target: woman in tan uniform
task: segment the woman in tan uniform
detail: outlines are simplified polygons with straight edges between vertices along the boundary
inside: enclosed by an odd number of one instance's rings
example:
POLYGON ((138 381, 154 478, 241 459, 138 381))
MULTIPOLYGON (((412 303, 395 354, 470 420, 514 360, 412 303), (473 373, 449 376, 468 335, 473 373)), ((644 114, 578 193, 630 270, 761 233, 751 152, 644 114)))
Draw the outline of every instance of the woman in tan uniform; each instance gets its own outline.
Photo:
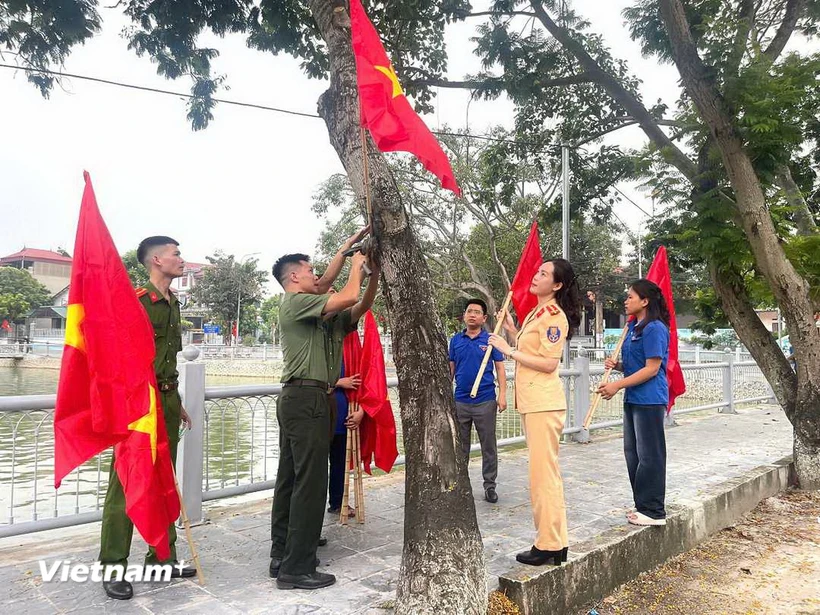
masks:
POLYGON ((504 328, 516 336, 517 346, 512 348, 501 336, 490 335, 489 343, 516 362, 515 390, 516 407, 522 418, 529 455, 530 492, 537 537, 532 548, 515 556, 518 562, 532 565, 559 564, 566 560, 568 548, 566 513, 562 481, 558 464, 559 440, 564 426, 567 403, 558 368, 565 344, 576 330, 580 322, 580 301, 577 282, 571 264, 563 259, 553 259, 542 264, 531 283, 530 292, 538 297, 538 305, 525 317, 519 332, 508 315, 504 328))

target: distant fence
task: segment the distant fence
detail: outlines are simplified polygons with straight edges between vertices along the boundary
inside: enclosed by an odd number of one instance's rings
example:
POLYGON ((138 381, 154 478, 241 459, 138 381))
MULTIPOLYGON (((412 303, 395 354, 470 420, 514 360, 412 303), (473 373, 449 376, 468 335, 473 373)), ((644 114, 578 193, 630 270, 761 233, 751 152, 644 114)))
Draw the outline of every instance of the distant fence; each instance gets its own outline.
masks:
MULTIPOLYGON (((181 441, 177 468, 189 518, 202 519, 202 502, 273 488, 279 457, 275 404, 282 387, 278 384, 205 387, 205 363, 201 360, 180 363, 180 390, 194 426, 181 441)), ((65 479, 59 491, 53 489, 53 419, 54 395, 0 396, 0 477, 0 511, 6 511, 5 521, 0 523, 0 537, 99 521, 107 484, 110 450, 84 464, 65 479)), ((709 410, 732 413, 737 405, 773 400, 772 392, 755 362, 737 362, 733 353, 725 353, 722 362, 683 365, 688 391, 676 401, 675 414, 709 410)), ((577 357, 570 369, 560 370, 569 404, 564 435, 579 442, 587 441, 590 433, 581 427, 591 396, 601 379, 604 369, 591 365, 587 357, 577 357)), ((524 442, 519 413, 512 409, 514 397, 513 375, 508 373, 510 409, 498 416, 497 431, 500 446, 524 442)), ((622 425, 622 393, 611 400, 602 401, 590 431, 622 425)), ((404 448, 395 377, 387 381, 396 419, 401 464, 404 448)))

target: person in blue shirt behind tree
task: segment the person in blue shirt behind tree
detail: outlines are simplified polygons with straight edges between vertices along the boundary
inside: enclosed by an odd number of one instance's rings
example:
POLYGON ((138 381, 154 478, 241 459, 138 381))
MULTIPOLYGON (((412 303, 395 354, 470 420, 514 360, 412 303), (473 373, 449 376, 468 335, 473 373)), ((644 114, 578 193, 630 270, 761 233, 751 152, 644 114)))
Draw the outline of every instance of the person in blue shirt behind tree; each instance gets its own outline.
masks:
POLYGON ((666 450, 664 424, 669 398, 667 379, 667 363, 670 337, 668 308, 659 286, 646 279, 639 279, 631 284, 624 304, 627 317, 634 317, 628 324, 628 331, 622 347, 622 361, 616 363, 612 358, 605 359, 605 367, 624 372, 624 379, 600 385, 598 391, 604 399, 610 399, 621 389, 625 389, 624 404, 624 452, 636 510, 627 514, 628 522, 637 525, 665 525, 666 450))
POLYGON ((456 380, 455 397, 457 417, 463 454, 469 458, 471 428, 474 423, 481 444, 483 483, 486 501, 493 503, 498 501, 496 490, 497 466, 496 413, 506 410, 506 377, 502 353, 496 349, 492 349, 490 360, 486 366, 475 398, 469 397, 489 343, 489 334, 484 328, 487 318, 487 307, 485 302, 479 299, 469 299, 463 318, 466 329, 452 336, 449 346, 449 360, 451 379, 456 380), (494 367, 498 381, 498 392, 497 397, 493 371, 494 367))

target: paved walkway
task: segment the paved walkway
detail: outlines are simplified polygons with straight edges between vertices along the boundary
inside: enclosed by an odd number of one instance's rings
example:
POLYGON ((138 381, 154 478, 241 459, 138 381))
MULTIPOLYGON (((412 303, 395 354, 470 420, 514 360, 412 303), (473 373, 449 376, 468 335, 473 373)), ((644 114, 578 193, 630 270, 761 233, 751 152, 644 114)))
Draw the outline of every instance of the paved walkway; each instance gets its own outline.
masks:
MULTIPOLYGON (((359 613, 390 615, 400 562, 403 525, 404 473, 399 471, 392 475, 366 480, 367 524, 340 526, 328 515, 325 532, 330 544, 319 549, 320 569, 337 574, 337 585, 317 592, 278 590, 268 574, 270 499, 232 499, 206 509, 211 522, 193 529, 203 562, 207 585, 203 588, 189 580, 135 584, 135 598, 125 603, 107 599, 99 585, 41 581, 38 561, 70 560, 89 564, 97 559, 99 524, 0 540, 0 603, 6 613, 102 612, 131 613, 237 613, 328 614, 359 613)), ((678 426, 668 431, 668 505, 671 510, 697 498, 702 490, 790 454, 792 429, 783 412, 773 406, 761 406, 733 416, 680 417, 678 426)), ((592 444, 563 444, 560 454, 567 498, 571 557, 578 557, 583 542, 614 526, 633 531, 624 521, 624 513, 632 501, 619 436, 598 436, 592 444)), ((498 576, 517 567, 513 554, 532 545, 533 533, 527 485, 526 450, 515 450, 500 454, 498 501, 494 506, 483 501, 479 459, 472 459, 470 471, 484 545, 489 589, 496 587, 498 576)), ((139 562, 146 547, 135 537, 134 562, 139 562)))

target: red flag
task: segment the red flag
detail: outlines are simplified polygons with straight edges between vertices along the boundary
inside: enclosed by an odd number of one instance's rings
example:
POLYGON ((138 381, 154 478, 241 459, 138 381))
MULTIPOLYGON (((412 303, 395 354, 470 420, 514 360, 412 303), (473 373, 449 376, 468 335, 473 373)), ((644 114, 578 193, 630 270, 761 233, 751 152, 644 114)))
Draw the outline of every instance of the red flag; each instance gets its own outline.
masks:
POLYGON ((670 271, 667 258, 667 252, 665 246, 660 246, 655 256, 646 278, 659 286, 666 302, 670 316, 670 341, 667 365, 667 377, 669 392, 668 411, 673 406, 677 397, 685 392, 686 386, 679 360, 678 337, 670 271))
POLYGON ((55 445, 55 488, 75 468, 103 450, 115 444, 116 468, 125 492, 127 513, 147 542, 156 547, 160 560, 169 558, 167 527, 179 516, 179 503, 175 488, 165 425, 158 395, 153 363, 155 354, 153 328, 131 285, 127 272, 98 209, 89 174, 84 172, 85 184, 76 237, 67 310, 66 335, 54 419, 55 445))
POLYGON ((11 327, 8 321, 9 320, 4 319, 0 325, 0 329, 4 330, 8 332, 11 331, 11 327))
POLYGON ((513 294, 512 300, 517 317, 521 323, 537 304, 537 297, 530 292, 531 283, 542 263, 542 258, 537 221, 533 221, 518 267, 510 288, 513 294))
POLYGON ((362 126, 368 129, 380 151, 405 151, 414 154, 423 166, 439 178, 443 187, 452 191, 457 195, 461 194, 448 159, 437 140, 411 106, 403 92, 392 64, 373 25, 369 20, 359 0, 350 0, 350 13, 353 51, 355 56, 362 126))
MULTIPOLYGON (((343 339, 343 360, 347 376, 351 376, 357 373, 355 369, 361 365, 361 358, 362 348, 359 336, 358 331, 352 331, 343 339)), ((350 403, 358 402, 359 389, 346 389, 345 393, 350 403)))
POLYGON ((361 383, 358 393, 358 404, 365 412, 366 417, 360 426, 362 457, 365 470, 370 473, 370 461, 374 458, 376 466, 386 472, 390 471, 398 455, 396 440, 397 436, 394 416, 388 396, 383 350, 377 325, 372 314, 369 310, 365 315, 364 332, 364 342, 361 349, 359 368, 361 383))

